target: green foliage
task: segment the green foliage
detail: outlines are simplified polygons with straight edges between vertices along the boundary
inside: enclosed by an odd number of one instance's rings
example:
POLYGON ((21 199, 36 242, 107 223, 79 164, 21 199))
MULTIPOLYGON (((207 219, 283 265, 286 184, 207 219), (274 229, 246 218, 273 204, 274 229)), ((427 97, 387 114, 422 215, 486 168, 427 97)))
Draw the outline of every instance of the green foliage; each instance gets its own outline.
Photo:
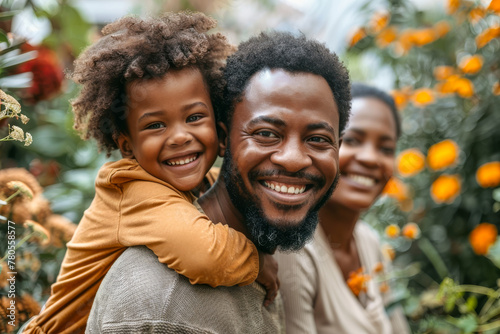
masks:
MULTIPOLYGON (((385 45, 380 44, 381 32, 374 32, 367 28, 367 36, 350 49, 347 56, 359 57, 369 54, 383 65, 391 68, 394 74, 394 85, 399 93, 404 95, 406 105, 401 109, 403 120, 403 134, 399 142, 399 152, 413 147, 426 154, 432 146, 448 138, 459 146, 458 158, 454 162, 437 169, 426 168, 418 174, 402 179, 408 186, 413 208, 406 212, 395 210, 392 200, 382 199, 365 218, 381 230, 389 223, 403 224, 410 221, 418 223, 423 237, 412 245, 407 242, 396 241, 392 243, 400 253, 395 263, 402 265, 415 262, 420 264, 422 272, 409 279, 408 288, 415 296, 420 296, 446 276, 464 284, 487 288, 495 287, 500 273, 499 266, 500 252, 498 244, 491 247, 488 258, 474 253, 469 242, 469 234, 479 223, 487 222, 500 227, 498 188, 481 186, 476 179, 476 172, 480 166, 488 162, 500 161, 500 119, 498 115, 499 96, 493 94, 493 88, 500 80, 500 40, 497 36, 483 46, 478 45, 478 36, 499 22, 498 14, 491 10, 476 21, 471 20, 470 13, 474 8, 483 8, 479 2, 460 1, 460 6, 452 15, 437 11, 421 11, 405 1, 392 0, 385 5, 391 17, 386 27, 393 27, 397 32, 396 38, 385 45), (441 85, 448 79, 435 78, 434 68, 445 65, 452 67, 456 76, 468 80, 473 86, 471 94, 461 94, 456 90, 445 93, 441 85), (444 174, 457 175, 462 184, 456 197, 445 200, 436 200, 432 187, 437 178, 444 174), (469 72, 460 65, 465 56, 479 55, 484 62, 477 73, 469 72), (427 88, 435 99, 429 103, 419 104, 417 94, 419 88, 427 88), (450 31, 439 37, 436 33, 438 20, 450 26, 450 31), (430 39, 418 44, 417 33, 425 33, 425 28, 432 32, 430 39)), ((446 296, 442 309, 443 314, 437 316, 431 308, 415 317, 414 329, 420 331, 439 328, 444 321, 465 333, 494 329, 494 323, 500 319, 497 313, 488 318, 477 316, 475 312, 484 308, 489 299, 483 295, 472 295, 465 298, 462 291, 453 285, 451 279, 445 279, 441 285, 441 294, 446 296)), ((445 159, 447 154, 443 151, 438 159, 445 159)), ((412 309, 419 308, 413 304, 412 309)))

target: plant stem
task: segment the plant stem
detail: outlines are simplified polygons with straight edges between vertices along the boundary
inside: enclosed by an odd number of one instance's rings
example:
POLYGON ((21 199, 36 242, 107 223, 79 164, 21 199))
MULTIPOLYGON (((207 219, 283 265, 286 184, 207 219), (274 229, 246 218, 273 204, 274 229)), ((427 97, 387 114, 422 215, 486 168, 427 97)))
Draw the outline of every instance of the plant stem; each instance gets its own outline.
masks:
POLYGON ((421 249, 423 253, 427 256, 434 267, 439 276, 443 279, 448 276, 449 276, 449 272, 445 264, 436 249, 429 240, 425 238, 421 238, 418 243, 419 248, 421 249))

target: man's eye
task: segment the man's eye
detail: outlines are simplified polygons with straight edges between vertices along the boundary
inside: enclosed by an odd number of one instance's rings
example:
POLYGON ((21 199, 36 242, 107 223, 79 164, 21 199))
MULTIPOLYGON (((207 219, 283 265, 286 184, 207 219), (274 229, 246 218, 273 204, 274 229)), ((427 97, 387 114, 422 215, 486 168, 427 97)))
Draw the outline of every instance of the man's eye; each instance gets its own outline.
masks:
POLYGON ((263 137, 272 138, 277 138, 276 134, 272 133, 274 132, 268 131, 260 131, 256 133, 258 135, 263 137))
POLYGON ((155 122, 157 123, 148 124, 150 125, 146 126, 146 129, 158 129, 166 126, 163 126, 165 125, 159 122, 155 122))
POLYGON ((329 142, 323 137, 316 136, 309 138, 309 141, 318 143, 329 142))

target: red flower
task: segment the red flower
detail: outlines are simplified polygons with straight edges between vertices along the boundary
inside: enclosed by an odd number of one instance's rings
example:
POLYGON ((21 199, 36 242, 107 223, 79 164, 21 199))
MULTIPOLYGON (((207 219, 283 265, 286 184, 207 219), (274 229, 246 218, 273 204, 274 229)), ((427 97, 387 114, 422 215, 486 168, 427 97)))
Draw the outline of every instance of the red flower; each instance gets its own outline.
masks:
POLYGON ((36 103, 40 101, 49 99, 61 91, 64 74, 62 68, 55 52, 43 46, 37 46, 35 47, 28 44, 24 44, 21 50, 25 52, 30 51, 37 51, 37 57, 27 62, 22 64, 17 68, 16 72, 19 73, 31 72, 33 75, 31 87, 27 88, 23 93, 23 98, 30 103, 36 103))

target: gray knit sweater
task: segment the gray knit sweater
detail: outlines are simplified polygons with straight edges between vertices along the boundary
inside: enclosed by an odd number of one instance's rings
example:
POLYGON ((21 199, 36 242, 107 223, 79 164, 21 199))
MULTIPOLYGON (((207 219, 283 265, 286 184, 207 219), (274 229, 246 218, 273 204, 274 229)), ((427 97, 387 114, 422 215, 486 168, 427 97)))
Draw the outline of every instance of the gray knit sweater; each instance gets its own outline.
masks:
POLYGON ((94 302, 87 325, 86 333, 196 333, 247 333, 251 334, 266 333, 284 333, 284 313, 280 295, 268 308, 262 306, 266 291, 257 283, 241 287, 222 287, 212 288, 206 285, 191 285, 187 279, 159 262, 155 254, 144 246, 128 248, 114 264, 102 282, 94 302))

